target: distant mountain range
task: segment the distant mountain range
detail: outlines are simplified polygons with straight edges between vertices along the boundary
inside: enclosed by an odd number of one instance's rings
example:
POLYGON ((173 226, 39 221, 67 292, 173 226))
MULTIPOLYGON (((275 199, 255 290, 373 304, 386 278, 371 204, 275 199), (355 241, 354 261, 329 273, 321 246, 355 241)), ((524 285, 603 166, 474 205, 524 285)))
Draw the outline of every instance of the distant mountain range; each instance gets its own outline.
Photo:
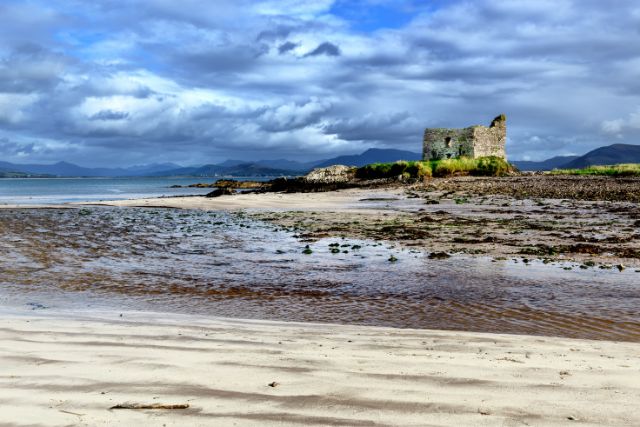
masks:
POLYGON ((325 167, 338 164, 352 166, 356 166, 360 167, 368 164, 375 163, 393 162, 399 160, 422 160, 422 154, 407 151, 391 149, 370 149, 358 155, 350 155, 337 157, 318 162, 314 167, 325 167))
POLYGON ((595 165, 611 165, 625 163, 640 163, 640 145, 622 144, 615 144, 598 148, 591 151, 582 156, 560 156, 537 162, 527 161, 512 161, 510 162, 523 171, 534 171, 551 170, 556 168, 561 169, 565 169, 582 168, 595 165))
MULTIPOLYGON (((421 154, 408 151, 389 149, 369 149, 360 154, 342 156, 310 162, 300 162, 284 159, 262 160, 251 162, 230 159, 222 163, 185 167, 172 163, 165 163, 135 166, 126 168, 87 168, 65 162, 59 162, 51 165, 29 164, 14 164, 0 161, 0 177, 130 177, 191 176, 195 177, 238 176, 250 177, 265 176, 291 176, 304 174, 315 168, 339 164, 354 166, 363 166, 367 164, 379 162, 391 162, 399 160, 418 160, 422 158, 421 154)), ((556 168, 580 168, 593 165, 628 163, 640 163, 640 145, 616 144, 593 150, 582 156, 560 156, 541 161, 511 161, 515 166, 524 171, 550 170, 556 168)))
POLYGON ((4 170, 16 173, 20 172, 24 174, 45 174, 58 177, 134 177, 187 176, 200 177, 233 176, 255 177, 260 176, 291 176, 304 174, 317 167, 323 167, 336 164, 343 164, 359 166, 377 162, 390 162, 398 160, 417 160, 421 158, 421 154, 406 151, 391 149, 370 149, 358 155, 344 156, 310 162, 298 162, 284 159, 268 160, 263 160, 252 162, 237 160, 228 160, 219 164, 209 164, 201 166, 182 167, 172 163, 137 166, 126 168, 86 168, 66 162, 60 162, 50 165, 0 163, 0 171, 4 170))
POLYGON ((541 171, 550 170, 563 167, 563 166, 572 161, 579 158, 579 156, 557 156, 552 158, 541 161, 509 161, 514 165, 521 171, 541 171))
POLYGON ((87 168, 66 162, 60 162, 48 165, 36 164, 15 164, 0 161, 0 170, 19 172, 30 174, 47 175, 61 177, 107 177, 130 176, 147 176, 155 172, 179 167, 179 165, 168 163, 134 166, 127 168, 87 168))

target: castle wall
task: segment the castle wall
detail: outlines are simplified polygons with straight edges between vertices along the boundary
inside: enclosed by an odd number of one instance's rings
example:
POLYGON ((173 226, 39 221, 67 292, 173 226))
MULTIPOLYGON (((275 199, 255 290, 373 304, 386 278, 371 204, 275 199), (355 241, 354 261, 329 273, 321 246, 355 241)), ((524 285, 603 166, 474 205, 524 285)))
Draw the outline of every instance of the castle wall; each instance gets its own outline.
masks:
POLYGON ((472 128, 459 129, 433 128, 429 128, 425 130, 423 142, 423 158, 427 160, 432 159, 439 159, 454 158, 462 156, 473 156, 473 147, 472 143, 473 137, 473 133, 472 128))
POLYGON ((482 126, 477 126, 473 128, 474 150, 474 158, 490 156, 494 156, 506 159, 506 153, 505 149, 506 139, 506 119, 498 120, 498 117, 489 128, 482 126))
POLYGON ((462 157, 468 157, 475 158, 489 156, 501 157, 506 159, 505 145, 506 141, 506 118, 503 114, 493 120, 490 127, 480 126, 473 126, 468 128, 458 129, 436 128, 427 128, 424 133, 423 144, 423 160, 433 160, 462 157))

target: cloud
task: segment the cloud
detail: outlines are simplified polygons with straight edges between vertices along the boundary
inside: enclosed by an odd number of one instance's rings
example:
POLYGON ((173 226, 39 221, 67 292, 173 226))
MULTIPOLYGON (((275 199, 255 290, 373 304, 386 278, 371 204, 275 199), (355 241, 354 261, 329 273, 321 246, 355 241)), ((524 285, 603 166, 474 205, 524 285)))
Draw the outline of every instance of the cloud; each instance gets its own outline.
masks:
POLYGON ((639 80, 640 61, 635 44, 630 42, 640 29, 640 8, 635 1, 558 0, 450 1, 376 0, 307 2, 299 0, 274 1, 220 0, 213 6, 207 0, 135 0, 127 2, 61 0, 54 2, 35 0, 27 2, 10 1, 0 4, 0 137, 12 142, 0 144, 0 154, 7 160, 53 161, 66 160, 86 164, 128 164, 166 160, 201 164, 236 157, 290 157, 302 160, 361 151, 373 146, 419 150, 424 126, 460 127, 488 123, 497 113, 507 113, 509 130, 508 157, 540 159, 566 153, 582 153, 611 141, 637 143, 640 137, 639 80))
POLYGON ((316 124, 323 115, 329 111, 331 107, 331 103, 327 100, 322 101, 316 98, 312 98, 306 102, 300 103, 290 103, 267 109, 257 118, 257 122, 262 130, 270 132, 281 132, 308 127, 316 124))
POLYGON ((326 134, 335 135, 340 139, 351 141, 368 141, 384 145, 391 141, 406 141, 415 138, 415 135, 421 133, 423 125, 408 112, 400 112, 391 114, 381 115, 369 114, 363 117, 343 119, 339 119, 328 123, 323 127, 326 134))
POLYGON ((341 53, 339 47, 329 42, 324 42, 320 44, 313 50, 304 55, 306 57, 323 55, 330 56, 340 56, 341 53))
POLYGON ((89 120, 104 120, 108 121, 113 120, 121 120, 125 119, 129 117, 129 113, 109 110, 102 110, 89 117, 89 120))
POLYGON ((28 117, 28 108, 34 104, 38 99, 37 95, 33 94, 9 93, 0 93, 0 123, 11 124, 17 124, 25 121, 28 117))
POLYGON ((621 139, 624 133, 628 132, 631 133, 638 133, 640 130, 640 106, 637 110, 631 113, 625 118, 621 118, 608 120, 604 120, 601 124, 601 128, 604 133, 616 136, 621 139))
POLYGON ((603 132, 614 135, 619 135, 623 129, 625 125, 625 121, 621 119, 615 119, 613 120, 607 120, 603 121, 601 127, 603 132))
POLYGON ((5 137, 0 137, 0 150, 7 155, 13 157, 21 157, 29 155, 34 153, 36 149, 36 144, 32 142, 30 143, 25 143, 21 144, 14 141, 12 141, 5 137))
POLYGON ((290 51, 294 49, 299 46, 299 44, 288 41, 279 46, 278 49, 278 53, 281 55, 290 51))

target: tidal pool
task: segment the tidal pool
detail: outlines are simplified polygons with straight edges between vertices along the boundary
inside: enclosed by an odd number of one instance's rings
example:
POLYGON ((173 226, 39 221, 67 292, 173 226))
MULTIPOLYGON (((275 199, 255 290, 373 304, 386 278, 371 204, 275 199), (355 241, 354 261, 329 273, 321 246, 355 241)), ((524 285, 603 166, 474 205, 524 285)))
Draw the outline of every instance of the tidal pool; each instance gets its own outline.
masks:
POLYGON ((99 309, 170 311, 235 317, 494 332, 640 341, 640 274, 633 270, 565 269, 568 265, 492 260, 488 258, 455 255, 446 259, 430 259, 427 252, 393 243, 341 238, 306 242, 292 229, 283 229, 247 218, 242 212, 231 213, 187 210, 100 207, 87 209, 30 209, 0 210, 0 302, 6 305, 27 305, 33 309, 94 307, 99 309))

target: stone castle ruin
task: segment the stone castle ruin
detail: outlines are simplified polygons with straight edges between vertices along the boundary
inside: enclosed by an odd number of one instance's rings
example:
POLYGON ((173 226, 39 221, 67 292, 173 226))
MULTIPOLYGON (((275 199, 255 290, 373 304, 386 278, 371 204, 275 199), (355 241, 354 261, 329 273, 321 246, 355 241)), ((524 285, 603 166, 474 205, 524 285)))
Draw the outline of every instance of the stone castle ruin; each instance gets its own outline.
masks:
POLYGON ((494 156, 506 159, 505 145, 506 141, 506 116, 502 113, 492 121, 489 127, 478 125, 460 129, 434 128, 427 128, 424 133, 423 146, 423 160, 437 160, 460 157, 466 157, 475 158, 489 156, 494 156))

